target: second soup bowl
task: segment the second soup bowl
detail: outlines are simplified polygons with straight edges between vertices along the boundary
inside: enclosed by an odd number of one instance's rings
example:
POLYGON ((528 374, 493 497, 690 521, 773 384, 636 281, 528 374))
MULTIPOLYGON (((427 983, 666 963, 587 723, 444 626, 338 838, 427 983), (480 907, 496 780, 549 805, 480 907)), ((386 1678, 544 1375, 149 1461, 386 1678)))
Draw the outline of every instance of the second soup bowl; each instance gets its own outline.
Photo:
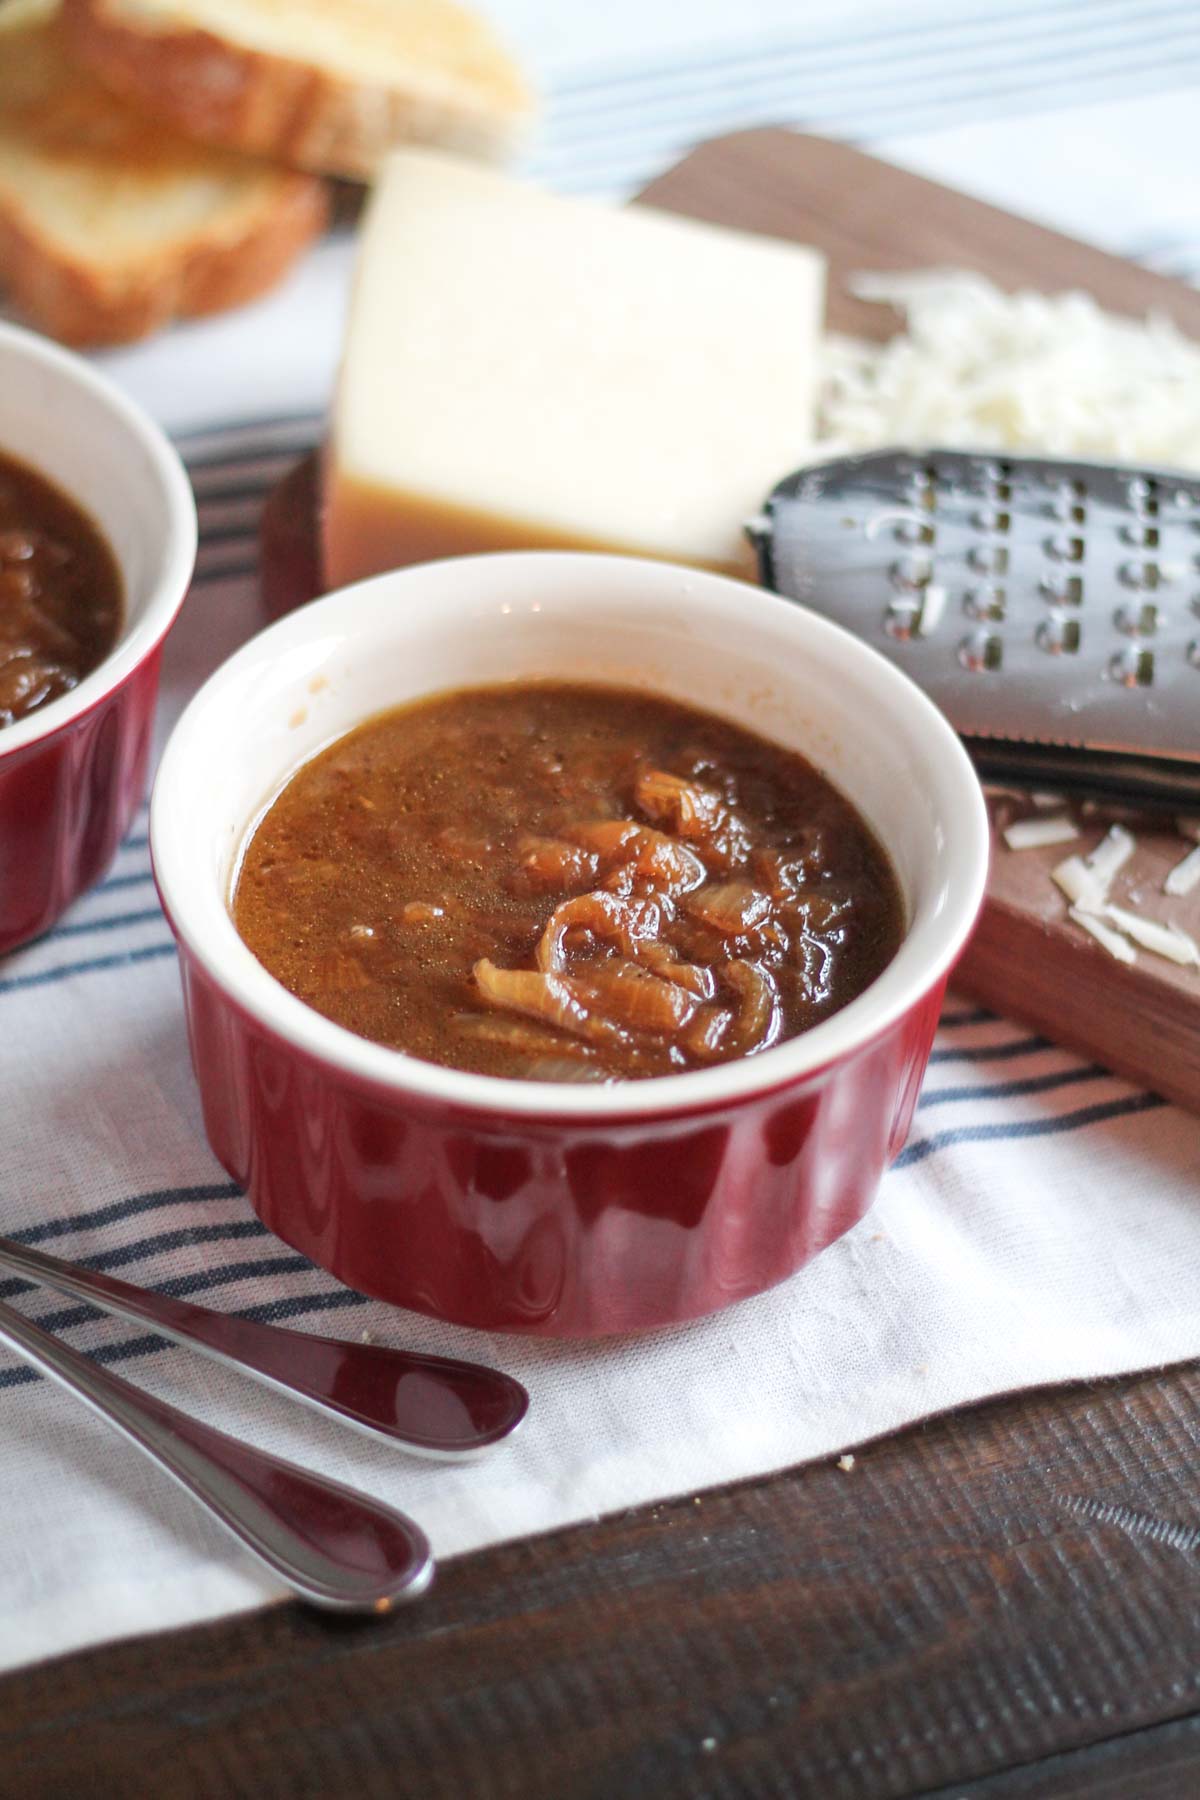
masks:
POLYGON ((270 1229, 351 1285, 397 1304, 472 1327, 549 1335, 591 1335, 639 1330, 700 1315, 779 1283, 858 1221, 909 1129, 949 971, 967 939, 982 899, 989 847, 984 804, 974 772, 950 726, 913 685, 861 642, 804 609, 727 578, 635 559, 568 553, 522 553, 439 562, 383 575, 305 607, 247 643, 200 691, 177 726, 161 766, 152 801, 151 844, 161 896, 180 948, 188 1033, 211 1145, 270 1229), (536 677, 638 688, 714 712, 809 757, 855 805, 889 852, 904 896, 908 929, 895 959, 858 998, 810 1031, 756 1056, 693 1073, 588 1087, 473 1075, 416 1059, 350 1034, 284 990, 239 939, 229 905, 241 850, 263 808, 302 762, 374 713, 447 690, 536 677))

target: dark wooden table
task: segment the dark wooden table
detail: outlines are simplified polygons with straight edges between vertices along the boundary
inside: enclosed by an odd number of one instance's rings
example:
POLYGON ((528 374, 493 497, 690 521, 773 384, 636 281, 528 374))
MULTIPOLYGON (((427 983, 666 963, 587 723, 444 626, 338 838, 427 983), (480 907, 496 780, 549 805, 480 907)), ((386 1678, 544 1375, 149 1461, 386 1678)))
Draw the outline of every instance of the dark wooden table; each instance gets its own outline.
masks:
POLYGON ((862 1450, 849 1471, 822 1464, 463 1558, 446 1566, 429 1598, 392 1621, 347 1626, 289 1606, 211 1627, 120 1644, 20 1673, 0 1683, 0 1792, 7 1800, 338 1796, 436 1799, 714 1796, 873 1800, 911 1795, 1195 1800, 1200 1788, 1200 1364, 1168 1373, 990 1403, 862 1450))

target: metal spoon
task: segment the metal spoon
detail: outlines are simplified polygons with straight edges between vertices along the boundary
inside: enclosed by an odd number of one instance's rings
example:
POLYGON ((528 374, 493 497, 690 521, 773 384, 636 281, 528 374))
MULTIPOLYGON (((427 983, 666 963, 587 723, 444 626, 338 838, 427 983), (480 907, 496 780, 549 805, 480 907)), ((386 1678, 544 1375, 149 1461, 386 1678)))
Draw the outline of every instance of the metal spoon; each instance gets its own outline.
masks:
POLYGON ((476 1363, 290 1331, 173 1299, 62 1261, 0 1237, 0 1268, 49 1286, 197 1350, 285 1394, 301 1400, 390 1443, 427 1456, 460 1459, 476 1455, 510 1436, 526 1415, 530 1397, 521 1384, 504 1373, 476 1363))
POLYGON ((89 1407, 174 1478, 298 1596, 322 1608, 344 1612, 388 1612, 396 1602, 417 1598, 431 1583, 434 1566, 428 1542, 418 1526, 402 1514, 365 1495, 230 1438, 114 1376, 30 1322, 5 1303, 0 1303, 0 1340, 89 1407))

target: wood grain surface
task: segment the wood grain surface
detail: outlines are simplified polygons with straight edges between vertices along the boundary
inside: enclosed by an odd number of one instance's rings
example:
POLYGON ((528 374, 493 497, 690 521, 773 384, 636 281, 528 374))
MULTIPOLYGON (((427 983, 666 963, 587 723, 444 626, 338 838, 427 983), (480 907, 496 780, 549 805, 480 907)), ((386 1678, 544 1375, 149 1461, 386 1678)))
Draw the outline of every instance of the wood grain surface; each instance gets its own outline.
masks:
MULTIPOLYGON (((1200 1365, 1167 1373, 992 1402, 860 1450, 848 1472, 826 1463, 466 1557, 445 1567, 430 1597, 393 1621, 351 1627, 287 1607, 197 1630, 119 1644, 17 1674, 0 1683, 0 1793, 4 1800, 349 1796, 481 1800, 675 1800, 894 1800, 920 1794, 944 1800, 1195 1800, 1200 1774, 1200 1365)), ((1006 216, 978 208, 964 241, 959 198, 917 183, 905 218, 892 216, 855 152, 766 132, 707 147, 651 191, 655 201, 714 218, 735 202, 745 223, 779 231, 797 203, 797 155, 806 203, 835 230, 834 269, 904 265, 904 242, 944 245, 940 258, 988 269, 991 244, 1012 238, 1006 216)), ((1200 298, 1128 270, 1109 302, 1141 310, 1148 283, 1200 334, 1200 298)), ((1111 261, 1071 246, 1073 280, 1099 286, 1093 270, 1111 261)), ((1012 280, 1038 280, 1035 267, 1013 262, 1012 280)), ((299 570, 308 551, 302 532, 291 546, 299 570)))
POLYGON ((855 299, 847 284, 857 272, 943 266, 968 269, 985 275, 1005 289, 1085 290, 1113 311, 1141 317, 1152 309, 1172 319, 1180 329, 1200 339, 1200 291, 884 162, 850 146, 781 129, 755 129, 712 140, 654 182, 639 197, 642 202, 711 222, 811 243, 824 252, 830 269, 825 320, 831 329, 878 340, 891 336, 901 322, 890 309, 855 299))
POLYGON ((911 1795, 1194 1797, 1200 1789, 1200 1516, 1195 1477, 1200 1441, 1200 1370, 988 1404, 859 1451, 849 1472, 828 1464, 478 1554, 446 1566, 429 1598, 390 1623, 341 1625, 289 1607, 160 1640, 140 1639, 23 1673, 0 1685, 0 1788, 7 1800, 152 1795, 158 1800, 342 1796, 543 1800, 770 1796, 785 1800, 894 1800, 911 1795))

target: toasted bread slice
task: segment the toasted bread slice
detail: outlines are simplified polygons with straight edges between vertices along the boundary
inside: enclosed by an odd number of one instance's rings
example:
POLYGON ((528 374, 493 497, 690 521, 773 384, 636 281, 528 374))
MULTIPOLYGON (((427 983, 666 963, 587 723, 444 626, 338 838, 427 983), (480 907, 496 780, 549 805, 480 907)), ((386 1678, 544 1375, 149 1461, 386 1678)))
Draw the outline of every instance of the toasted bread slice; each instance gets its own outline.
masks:
POLYGON ((532 98, 515 64, 482 21, 452 0, 65 0, 65 11, 77 55, 113 88, 193 137, 328 173, 369 180, 383 153, 400 142, 428 142, 471 154, 500 157, 514 147, 532 113, 532 98))
POLYGON ((189 142, 117 98, 70 60, 54 0, 0 0, 0 279, 10 300, 34 325, 65 342, 80 345, 115 344, 144 336, 176 316, 210 312, 247 300, 269 287, 322 227, 327 214, 327 192, 316 178, 189 142))

